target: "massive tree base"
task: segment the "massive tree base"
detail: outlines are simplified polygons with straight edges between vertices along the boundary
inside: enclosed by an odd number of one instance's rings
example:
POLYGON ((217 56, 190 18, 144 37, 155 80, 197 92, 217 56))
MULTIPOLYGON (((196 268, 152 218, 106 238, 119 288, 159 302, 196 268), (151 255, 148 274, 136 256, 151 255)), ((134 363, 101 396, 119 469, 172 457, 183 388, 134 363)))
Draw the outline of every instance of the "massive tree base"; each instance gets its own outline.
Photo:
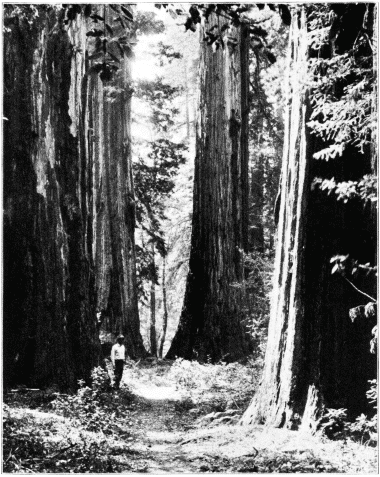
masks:
MULTIPOLYGON (((202 41, 200 67, 201 86, 200 117, 197 127, 194 185, 194 198, 193 221, 189 270, 184 303, 178 330, 166 357, 173 358, 177 356, 189 359, 210 360, 216 361, 220 359, 232 361, 246 356, 251 350, 250 339, 243 323, 244 292, 241 285, 244 277, 243 252, 247 252, 248 229, 248 115, 248 60, 249 34, 246 24, 230 28, 231 42, 214 52, 211 47, 202 41)), ((201 39, 206 31, 222 27, 228 22, 221 16, 211 13, 201 30, 201 39)))
MULTIPOLYGON (((348 310, 363 303, 363 296, 352 289, 351 285, 338 274, 331 275, 331 258, 338 254, 348 254, 358 259, 359 263, 376 263, 376 229, 370 207, 353 200, 345 203, 319 189, 312 190, 313 177, 338 177, 342 180, 359 180, 371 171, 371 158, 347 147, 342 158, 326 161, 313 160, 313 153, 321 149, 321 145, 306 127, 311 110, 307 93, 307 37, 305 7, 293 7, 290 42, 288 98, 285 119, 285 143, 281 185, 281 200, 276 251, 273 296, 263 377, 259 389, 241 420, 242 424, 261 424, 278 427, 315 429, 317 420, 326 408, 345 408, 351 418, 369 410, 366 394, 369 379, 376 378, 376 357, 370 353, 371 330, 373 325, 369 320, 366 324, 351 323, 348 310)), ((363 277, 359 288, 373 294, 373 279, 363 277)), ((358 24, 363 21, 365 6, 346 6, 357 9, 358 24)))

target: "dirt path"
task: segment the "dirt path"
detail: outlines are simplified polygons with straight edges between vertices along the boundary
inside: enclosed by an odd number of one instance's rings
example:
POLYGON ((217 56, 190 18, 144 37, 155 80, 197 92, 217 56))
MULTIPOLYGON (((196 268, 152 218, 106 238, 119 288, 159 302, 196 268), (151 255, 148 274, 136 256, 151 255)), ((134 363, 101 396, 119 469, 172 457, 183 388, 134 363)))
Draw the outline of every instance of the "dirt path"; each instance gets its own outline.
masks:
MULTIPOLYGON (((359 460, 364 450, 348 446, 344 443, 322 442, 313 436, 283 429, 265 430, 261 427, 249 428, 233 425, 217 424, 200 422, 201 417, 196 408, 190 409, 187 398, 172 386, 158 386, 146 380, 133 379, 127 374, 125 378, 135 396, 134 407, 127 424, 130 435, 127 448, 120 452, 120 462, 126 463, 130 472, 159 473, 193 473, 214 472, 225 473, 246 472, 253 473, 286 472, 319 473, 363 471, 363 463, 359 460), (355 463, 352 455, 358 452, 355 463)), ((366 462, 376 461, 376 452, 372 457, 365 456, 366 462)), ((373 472, 369 467, 368 472, 373 472)))
POLYGON ((201 461, 193 453, 189 453, 180 443, 187 438, 190 431, 195 429, 194 423, 195 419, 193 414, 189 413, 183 404, 182 395, 173 386, 157 386, 137 381, 134 381, 131 386, 133 392, 136 397, 134 404, 134 410, 131 414, 130 418, 133 424, 129 429, 131 433, 131 444, 129 454, 132 466, 137 472, 160 473, 192 473, 200 471, 201 461))
MULTIPOLYGON (((7 460, 10 471, 42 472, 90 471, 120 473, 149 473, 158 474, 215 472, 220 473, 246 472, 251 473, 318 473, 341 472, 352 474, 375 474, 377 470, 377 449, 348 440, 330 441, 296 431, 281 429, 266 429, 262 427, 243 427, 232 423, 238 407, 237 400, 231 400, 231 390, 240 389, 234 382, 234 387, 220 386, 216 388, 210 378, 216 369, 208 367, 207 379, 201 380, 198 366, 192 366, 199 373, 191 386, 183 386, 184 374, 172 367, 172 363, 152 363, 148 361, 131 364, 125 370, 122 391, 107 391, 107 396, 114 404, 117 395, 123 413, 115 419, 99 410, 97 430, 84 427, 82 413, 87 418, 86 407, 79 407, 73 416, 53 412, 58 408, 51 406, 51 394, 32 395, 15 393, 8 396, 9 405, 5 417, 7 421, 7 460), (227 409, 231 401, 236 409, 227 409), (111 426, 105 434, 104 424, 111 426), (221 407, 221 395, 224 400, 221 407)), ((240 400, 240 413, 248 404, 240 400)), ((108 412, 115 412, 111 405, 108 412)))

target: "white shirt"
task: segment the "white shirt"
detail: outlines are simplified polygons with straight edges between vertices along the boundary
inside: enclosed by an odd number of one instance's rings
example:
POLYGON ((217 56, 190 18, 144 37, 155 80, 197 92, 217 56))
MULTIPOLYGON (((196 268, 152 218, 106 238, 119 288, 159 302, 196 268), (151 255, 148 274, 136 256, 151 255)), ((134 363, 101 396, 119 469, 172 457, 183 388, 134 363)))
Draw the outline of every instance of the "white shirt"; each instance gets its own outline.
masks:
POLYGON ((115 360, 125 360, 125 346, 118 343, 114 344, 111 351, 111 359, 114 365, 115 360))

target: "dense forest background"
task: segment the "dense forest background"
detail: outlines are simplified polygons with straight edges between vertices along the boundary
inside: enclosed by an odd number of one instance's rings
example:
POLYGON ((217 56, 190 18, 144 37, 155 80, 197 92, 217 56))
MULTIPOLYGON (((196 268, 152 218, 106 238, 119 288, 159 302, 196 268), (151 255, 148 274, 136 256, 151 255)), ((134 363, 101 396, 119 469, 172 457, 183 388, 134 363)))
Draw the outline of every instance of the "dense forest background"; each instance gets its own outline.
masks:
POLYGON ((189 366, 252 367, 261 379, 245 398, 240 423, 298 430, 342 432, 346 421, 372 435, 377 422, 374 404, 377 370, 377 12, 376 4, 260 4, 125 4, 4 5, 3 264, 3 326, 4 390, 23 388, 73 394, 98 383, 117 334, 124 334, 129 362, 170 363, 177 379, 189 366))

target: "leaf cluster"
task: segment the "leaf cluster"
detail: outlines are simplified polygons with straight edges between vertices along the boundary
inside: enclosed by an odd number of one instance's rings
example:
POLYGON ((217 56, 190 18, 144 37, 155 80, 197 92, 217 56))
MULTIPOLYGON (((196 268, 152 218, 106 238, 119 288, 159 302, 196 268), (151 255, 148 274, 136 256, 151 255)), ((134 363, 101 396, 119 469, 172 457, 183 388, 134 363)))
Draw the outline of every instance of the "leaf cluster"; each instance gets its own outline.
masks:
POLYGON ((131 34, 131 25, 134 19, 132 14, 129 9, 122 5, 104 5, 102 13, 99 6, 91 4, 75 4, 71 5, 64 5, 65 17, 64 24, 69 25, 80 15, 91 20, 90 30, 85 35, 92 40, 92 50, 91 54, 88 58, 93 61, 89 71, 100 75, 99 76, 104 83, 112 80, 114 74, 119 68, 120 63, 124 57, 131 58, 133 57, 131 34))
POLYGON ((372 174, 366 174, 358 181, 349 181, 337 182, 334 177, 330 179, 323 179, 318 177, 314 178, 311 186, 314 190, 317 186, 320 190, 325 191, 329 194, 334 193, 337 195, 337 199, 341 200, 345 203, 355 198, 360 199, 364 204, 368 202, 377 202, 377 177, 372 174))
POLYGON ((37 19, 41 17, 43 13, 47 11, 51 8, 58 8, 53 6, 41 5, 15 4, 3 4, 3 14, 4 22, 3 29, 4 33, 8 33, 10 24, 21 23, 26 23, 30 27, 35 23, 37 19))
POLYGON ((374 109, 374 91, 375 77, 373 69, 373 55, 371 39, 371 32, 363 25, 353 42, 339 48, 333 46, 345 32, 342 17, 352 6, 346 5, 337 10, 331 5, 318 5, 310 9, 308 21, 309 31, 309 44, 311 51, 311 58, 309 62, 311 78, 311 102, 313 109, 308 125, 313 134, 321 138, 325 145, 322 149, 314 154, 314 158, 328 160, 342 156, 347 147, 354 147, 359 154, 366 154, 374 139, 373 133, 376 126, 376 117, 374 109))
MULTIPOLYGON (((352 422, 347 417, 347 410, 342 408, 338 409, 326 408, 317 423, 317 430, 321 435, 333 440, 340 439, 349 439, 355 441, 363 442, 369 445, 377 445, 377 414, 369 418, 363 414, 359 416, 352 422)), ((372 403, 377 402, 377 380, 371 380, 369 383, 370 387, 367 393, 367 399, 372 403)))
MULTIPOLYGON (((239 41, 232 35, 228 35, 232 27, 238 27, 245 24, 249 30, 252 48, 262 49, 270 62, 274 63, 276 60, 275 56, 271 50, 271 45, 265 40, 269 32, 258 24, 265 20, 258 20, 248 16, 249 11, 255 7, 259 10, 263 10, 267 6, 271 11, 278 12, 285 26, 290 25, 291 17, 289 7, 285 4, 281 4, 277 5, 269 3, 267 4, 261 3, 249 5, 239 4, 193 4, 190 6, 186 20, 184 24, 186 31, 196 31, 197 25, 201 23, 202 17, 207 22, 211 14, 215 14, 224 20, 221 27, 214 26, 206 30, 203 40, 216 51, 220 46, 223 50, 227 45, 235 47, 239 41)), ((164 8, 178 15, 183 15, 185 12, 181 9, 174 9, 172 4, 154 4, 158 8, 164 8)))
POLYGON ((135 16, 133 24, 131 26, 131 34, 136 36, 145 35, 150 35, 157 34, 161 33, 165 31, 165 26, 162 20, 156 19, 156 15, 154 12, 146 11, 138 11, 135 16))
MULTIPOLYGON (((12 401, 9 406, 3 404, 3 471, 14 473, 82 473, 89 472, 94 473, 117 472, 121 471, 121 467, 110 454, 110 447, 103 433, 86 432, 77 421, 65 420, 53 414, 45 414, 45 419, 40 419, 37 414, 23 412, 23 407, 12 401)), ((24 406, 29 407, 25 402, 24 406)))
POLYGON ((371 275, 377 275, 377 266, 371 266, 370 263, 361 264, 356 260, 350 257, 350 255, 336 255, 330 259, 330 263, 334 265, 331 272, 331 274, 338 273, 345 277, 350 276, 356 277, 360 273, 366 276, 371 275))
POLYGON ((152 141, 146 141, 144 153, 140 153, 135 160, 133 168, 136 203, 136 219, 138 227, 148 236, 148 240, 137 247, 137 276, 139 293, 141 297, 145 297, 143 283, 147 280, 158 284, 158 273, 154 258, 154 248, 162 257, 168 253, 161 224, 165 217, 164 213, 165 201, 173 191, 175 184, 175 179, 180 166, 185 163, 185 154, 188 147, 182 142, 176 142, 171 139, 171 132, 179 112, 173 104, 173 100, 180 94, 181 88, 172 86, 164 82, 162 78, 157 78, 152 81, 139 81, 136 85, 136 97, 145 102, 150 111, 150 120, 155 137, 152 141))
POLYGON ((109 376, 107 372, 101 367, 93 368, 91 375, 91 387, 85 385, 83 380, 79 380, 79 388, 76 394, 70 395, 57 394, 57 398, 52 403, 52 408, 58 413, 71 419, 87 431, 97 432, 101 432, 106 435, 114 433, 117 429, 116 423, 117 419, 123 417, 126 411, 125 404, 119 395, 113 395, 109 376))

